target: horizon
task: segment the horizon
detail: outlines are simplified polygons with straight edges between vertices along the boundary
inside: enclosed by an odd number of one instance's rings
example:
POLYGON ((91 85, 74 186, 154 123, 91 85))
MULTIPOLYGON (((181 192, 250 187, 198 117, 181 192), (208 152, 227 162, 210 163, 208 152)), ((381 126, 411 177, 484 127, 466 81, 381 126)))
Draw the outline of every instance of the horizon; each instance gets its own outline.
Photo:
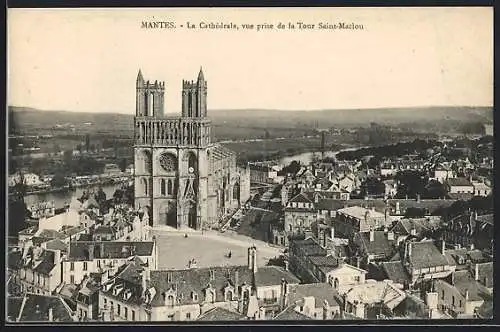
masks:
MULTIPOLYGON (((259 108, 238 108, 216 109, 208 109, 208 112, 213 111, 217 112, 236 111, 234 112, 243 111, 265 111, 288 112, 300 112, 345 111, 366 111, 389 110, 395 110, 399 109, 403 110, 408 109, 430 109, 441 108, 445 109, 456 108, 467 108, 474 109, 491 108, 494 112, 494 106, 472 105, 433 105, 429 106, 424 106, 402 107, 395 106, 391 107, 363 108, 341 108, 319 109, 306 109, 302 110, 296 109, 281 109, 259 108)), ((44 109, 35 107, 12 105, 8 105, 9 109, 11 107, 23 109, 23 111, 30 110, 44 112, 61 112, 74 113, 97 114, 115 114, 135 116, 135 110, 133 113, 127 112, 99 111, 62 110, 54 109, 44 109)), ((180 112, 165 112, 164 115, 169 115, 180 114, 180 112)))
POLYGON ((300 8, 244 9, 218 8, 190 9, 183 8, 129 9, 9 9, 8 32, 8 103, 30 108, 91 113, 135 114, 135 83, 137 72, 141 69, 145 80, 166 82, 165 97, 165 114, 180 114, 181 81, 195 79, 201 66, 208 84, 208 108, 212 110, 252 109, 296 111, 430 107, 493 107, 493 12, 491 8, 442 8, 300 8), (249 23, 285 21, 324 22, 339 20, 363 24, 367 28, 362 31, 279 31, 155 30, 140 29, 141 21, 154 20, 193 21, 249 23))

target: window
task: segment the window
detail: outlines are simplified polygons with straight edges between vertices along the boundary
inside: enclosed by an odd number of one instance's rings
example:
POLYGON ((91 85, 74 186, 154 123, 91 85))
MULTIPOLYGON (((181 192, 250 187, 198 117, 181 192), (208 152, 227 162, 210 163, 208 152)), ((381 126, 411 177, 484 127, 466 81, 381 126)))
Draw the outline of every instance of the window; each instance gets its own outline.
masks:
POLYGON ((441 298, 443 301, 445 297, 445 293, 444 290, 442 290, 441 298))
POLYGON ((135 311, 133 310, 131 310, 132 321, 135 321, 135 311))
POLYGON ((355 282, 360 282, 360 276, 355 276, 354 279, 355 282))
POLYGON ((462 307, 462 300, 460 300, 459 303, 459 307, 462 307))
POLYGON ((167 300, 167 306, 172 307, 175 305, 175 299, 173 295, 168 295, 167 300))
POLYGON ((87 266, 88 268, 87 263, 87 262, 83 262, 83 271, 87 271, 87 266))
POLYGON ((107 304, 107 299, 105 298, 104 297, 103 302, 104 306, 108 305, 107 304))
POLYGON ((165 179, 161 179, 160 186, 161 191, 161 195, 164 196, 166 195, 166 183, 165 179))
POLYGON ((167 191, 168 195, 172 195, 173 193, 173 184, 172 180, 168 180, 168 184, 167 191))
POLYGON ((97 267, 100 268, 101 266, 101 261, 99 260, 97 260, 97 267))
POLYGON ((74 262, 70 262, 70 271, 74 271, 74 262))
POLYGON ((128 319, 128 308, 126 307, 124 307, 124 313, 125 319, 128 319))
POLYGON ((186 320, 190 320, 191 318, 191 313, 189 312, 187 313, 186 314, 186 320))
POLYGON ((121 308, 120 304, 117 304, 117 314, 120 315, 121 313, 121 308))
POLYGON ((456 297, 452 296, 452 306, 455 306, 455 298, 456 297))
POLYGON ((75 283, 74 276, 75 275, 70 275, 70 283, 73 284, 75 283))

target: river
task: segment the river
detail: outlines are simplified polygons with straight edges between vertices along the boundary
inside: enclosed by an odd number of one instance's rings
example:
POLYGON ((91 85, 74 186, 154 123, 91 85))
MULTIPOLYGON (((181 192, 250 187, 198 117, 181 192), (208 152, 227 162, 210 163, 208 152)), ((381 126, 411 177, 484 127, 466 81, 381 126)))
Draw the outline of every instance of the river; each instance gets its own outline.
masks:
MULTIPOLYGON (((298 154, 281 158, 279 162, 280 162, 281 165, 288 165, 294 160, 299 162, 303 164, 309 164, 312 160, 314 156, 314 155, 321 156, 321 152, 307 152, 299 154, 298 154)), ((341 152, 352 151, 354 151, 365 147, 363 146, 359 147, 352 147, 334 151, 325 151, 324 156, 336 159, 337 154, 341 152)))
MULTIPOLYGON (((63 208, 65 205, 70 203, 73 197, 77 197, 78 198, 82 196, 84 190, 91 190, 95 188, 96 192, 99 187, 98 185, 93 185, 86 187, 80 187, 73 191, 69 191, 53 192, 46 193, 32 194, 26 195, 24 199, 27 206, 40 202, 45 201, 54 201, 56 209, 63 208)), ((111 184, 109 185, 103 185, 102 188, 105 194, 107 199, 112 197, 116 189, 120 188, 122 184, 111 184)))

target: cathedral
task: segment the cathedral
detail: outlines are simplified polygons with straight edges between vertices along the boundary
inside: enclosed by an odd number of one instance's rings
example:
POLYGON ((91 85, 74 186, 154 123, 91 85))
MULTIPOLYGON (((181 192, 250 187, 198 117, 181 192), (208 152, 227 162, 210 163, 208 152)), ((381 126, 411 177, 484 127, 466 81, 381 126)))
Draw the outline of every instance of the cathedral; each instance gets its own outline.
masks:
POLYGON ((155 81, 145 81, 140 69, 136 81, 136 113, 134 123, 135 208, 148 211, 150 227, 169 226, 178 229, 188 227, 196 230, 214 228, 219 222, 232 213, 250 198, 250 181, 249 170, 236 167, 236 153, 218 144, 212 143, 211 121, 207 115, 207 85, 201 68, 197 81, 182 81, 182 111, 180 116, 164 116, 165 82, 155 81))

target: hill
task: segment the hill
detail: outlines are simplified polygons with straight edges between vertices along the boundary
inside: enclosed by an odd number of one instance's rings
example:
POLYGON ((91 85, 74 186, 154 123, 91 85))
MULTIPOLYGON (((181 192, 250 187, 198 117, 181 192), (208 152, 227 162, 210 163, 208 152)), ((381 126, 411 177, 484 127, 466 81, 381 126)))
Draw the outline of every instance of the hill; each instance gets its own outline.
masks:
MULTIPOLYGON (((446 124, 449 126, 469 122, 491 123, 493 118, 493 109, 489 107, 423 107, 419 108, 395 108, 334 110, 288 111, 256 109, 234 110, 208 110, 213 122, 217 136, 224 136, 224 131, 230 128, 247 128, 259 131, 265 130, 294 129, 301 130, 313 128, 317 126, 321 128, 338 127, 369 126, 371 122, 390 125, 409 125, 422 126, 446 124)), ((63 111, 44 111, 32 108, 9 106, 9 112, 10 132, 19 130, 24 133, 35 133, 46 130, 64 130, 68 129, 80 133, 103 133, 127 135, 131 135, 133 131, 133 114, 105 113, 106 112, 90 113, 63 111)))

